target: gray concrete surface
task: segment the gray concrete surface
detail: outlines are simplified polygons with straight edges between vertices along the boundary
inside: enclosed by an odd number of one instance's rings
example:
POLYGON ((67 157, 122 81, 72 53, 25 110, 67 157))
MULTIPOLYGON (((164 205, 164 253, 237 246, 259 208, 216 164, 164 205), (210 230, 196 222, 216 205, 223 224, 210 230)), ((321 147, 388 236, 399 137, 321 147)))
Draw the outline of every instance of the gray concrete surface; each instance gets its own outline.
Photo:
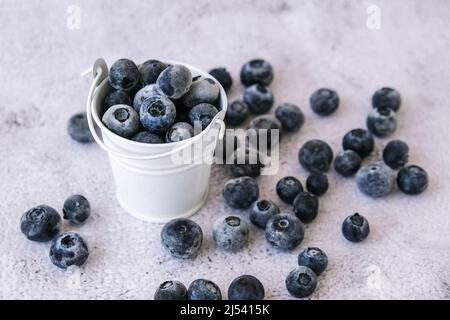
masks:
MULTIPOLYGON (((449 119, 450 47, 450 4, 447 0, 419 1, 333 1, 144 1, 24 1, 0 0, 0 76, 0 215, 1 219, 0 256, 0 298, 8 299, 151 299, 158 284, 167 279, 177 279, 187 284, 200 276, 215 281, 225 294, 230 281, 242 274, 254 274, 265 284, 268 299, 290 299, 284 285, 286 274, 296 266, 296 256, 300 248, 291 253, 280 253, 269 247, 260 231, 252 229, 251 245, 241 253, 231 255, 215 249, 211 233, 213 221, 223 214, 237 214, 246 218, 246 213, 236 213, 223 204, 221 192, 228 173, 222 168, 214 166, 209 197, 205 206, 193 219, 203 227, 206 239, 202 254, 194 261, 178 261, 165 254, 159 243, 160 226, 141 222, 127 215, 118 205, 106 154, 96 145, 80 145, 71 141, 66 134, 66 122, 73 113, 83 110, 91 78, 81 78, 80 73, 89 67, 97 57, 103 57, 110 63, 123 56, 141 62, 149 58, 169 58, 187 62, 205 69, 223 65, 230 69, 236 81, 230 99, 240 97, 243 89, 237 81, 240 66, 251 57, 264 57, 273 64, 276 74, 272 87, 278 104, 285 101, 297 103, 306 114, 306 125, 299 133, 286 137, 281 146, 282 165, 278 175, 259 178, 262 195, 279 202, 274 191, 277 179, 289 174, 305 180, 307 174, 297 163, 297 151, 306 140, 317 137, 328 141, 337 153, 345 131, 364 125, 373 91, 384 84, 396 87, 404 95, 396 136, 408 142, 411 149, 411 162, 427 168, 431 184, 424 194, 411 198, 397 191, 383 200, 371 200, 358 192, 354 180, 340 178, 332 169, 329 173, 330 191, 320 199, 320 215, 307 228, 303 246, 319 246, 328 253, 330 264, 311 299, 412 299, 450 298, 449 142, 448 123, 449 119), (64 224, 64 230, 75 229, 89 242, 91 257, 81 271, 65 272, 53 267, 48 258, 49 244, 29 243, 19 231, 19 219, 23 212, 34 205, 45 203, 60 209, 65 198, 74 193, 82 193, 90 199, 94 214, 85 226, 74 228, 64 224), (333 116, 321 120, 308 107, 309 93, 321 86, 334 87, 341 96, 341 107, 333 116), (339 232, 342 220, 357 210, 369 219, 372 231, 367 241, 356 245, 345 241, 339 232), (366 27, 367 8, 372 3, 381 8, 381 30, 371 30, 366 27), (81 11, 80 30, 67 28, 67 7, 72 4, 78 5, 81 11)), ((386 139, 377 141, 378 152, 387 143, 386 139)))

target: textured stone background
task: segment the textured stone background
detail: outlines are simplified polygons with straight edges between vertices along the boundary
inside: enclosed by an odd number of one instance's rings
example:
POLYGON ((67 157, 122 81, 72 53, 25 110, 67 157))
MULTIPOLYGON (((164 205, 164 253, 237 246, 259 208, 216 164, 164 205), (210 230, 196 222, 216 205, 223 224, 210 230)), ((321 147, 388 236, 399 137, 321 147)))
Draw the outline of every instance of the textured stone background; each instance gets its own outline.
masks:
MULTIPOLYGON (((149 58, 167 58, 185 61, 204 69, 223 65, 230 69, 236 81, 242 63, 253 57, 264 57, 273 64, 276 74, 272 87, 278 103, 289 101, 300 105, 306 116, 306 125, 300 132, 284 139, 281 146, 282 166, 277 176, 260 177, 261 195, 278 201, 274 191, 276 181, 284 175, 296 175, 304 181, 307 175, 297 162, 297 151, 306 140, 317 137, 328 141, 337 153, 341 138, 349 129, 364 126, 371 95, 379 86, 388 85, 398 88, 404 97, 396 137, 407 141, 411 149, 411 162, 426 167, 430 176, 430 188, 421 196, 409 197, 397 191, 383 200, 372 200, 359 193, 353 179, 343 179, 330 170, 330 191, 322 197, 319 217, 308 226, 303 246, 312 245, 321 247, 329 254, 329 269, 321 278, 312 299, 397 298, 450 298, 450 241, 448 148, 450 39, 449 28, 450 4, 447 0, 419 1, 229 1, 64 1, 24 1, 0 0, 1 41, 0 60, 1 75, 0 100, 0 209, 2 236, 0 240, 0 298, 115 299, 151 299, 158 284, 166 279, 179 279, 188 285, 194 279, 204 277, 217 282, 225 294, 230 281, 240 274, 254 274, 265 284, 268 299, 289 299, 284 283, 287 273, 296 266, 296 256, 300 248, 291 253, 279 253, 267 245, 261 232, 253 229, 251 245, 241 253, 233 255, 215 250, 211 235, 212 222, 219 216, 232 213, 247 217, 246 213, 235 213, 223 204, 221 192, 228 173, 222 168, 214 166, 208 203, 194 218, 204 229, 206 240, 201 256, 193 262, 174 260, 164 253, 159 243, 160 226, 138 221, 126 214, 118 205, 106 154, 95 145, 85 146, 72 142, 66 134, 66 122, 74 112, 83 110, 91 79, 79 77, 98 57, 103 57, 110 63, 123 56, 141 62, 149 58), (84 227, 76 228, 65 225, 64 230, 75 229, 87 239, 91 250, 90 260, 80 272, 63 272, 52 265, 47 257, 49 245, 27 242, 19 230, 19 218, 24 211, 34 205, 45 203, 60 209, 65 198, 74 193, 82 193, 91 200, 94 215, 84 227), (331 117, 320 119, 312 113, 307 103, 310 93, 322 85, 336 88, 341 98, 341 108, 331 117), (352 244, 344 240, 339 231, 342 219, 357 210, 369 219, 372 231, 365 243, 352 244), (381 8, 381 30, 369 30, 366 26, 366 7, 373 2, 381 8), (71 3, 81 7, 81 30, 68 30, 66 9, 71 3)), ((243 89, 237 81, 230 98, 240 97, 243 89)), ((378 152, 389 140, 378 140, 378 152)))

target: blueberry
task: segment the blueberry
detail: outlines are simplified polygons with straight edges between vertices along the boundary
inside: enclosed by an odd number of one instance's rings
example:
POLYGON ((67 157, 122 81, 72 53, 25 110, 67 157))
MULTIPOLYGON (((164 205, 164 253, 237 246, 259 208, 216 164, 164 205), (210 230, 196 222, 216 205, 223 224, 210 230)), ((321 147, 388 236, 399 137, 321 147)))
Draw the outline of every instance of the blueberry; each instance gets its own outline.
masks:
POLYGON ((317 286, 317 277, 313 270, 304 266, 300 266, 290 272, 285 281, 286 287, 289 293, 293 296, 297 298, 304 298, 310 296, 315 290, 317 286))
POLYGON ((291 132, 299 130, 303 126, 305 119, 303 114, 299 107, 293 104, 289 103, 284 103, 278 106, 275 112, 275 116, 280 122, 284 131, 291 132))
POLYGON ((310 174, 307 179, 306 182, 306 187, 309 192, 317 196, 320 196, 326 193, 328 189, 329 185, 328 179, 326 175, 319 173, 317 174, 310 174))
POLYGON ((395 170, 400 168, 404 166, 409 160, 409 149, 408 145, 404 142, 400 140, 394 140, 389 142, 386 146, 383 151, 383 159, 385 163, 390 167, 395 170))
POLYGON ((311 140, 305 143, 300 150, 298 155, 299 161, 303 168, 310 172, 315 173, 327 172, 333 159, 333 152, 329 145, 325 142, 321 140, 315 140, 311 140))
POLYGON ((154 133, 162 133, 168 130, 173 124, 175 120, 176 114, 176 110, 175 106, 171 100, 164 96, 155 95, 148 98, 142 103, 140 111, 140 120, 142 124, 149 132, 154 133))
POLYGON ((235 177, 248 176, 253 177, 257 177, 261 175, 261 172, 264 167, 263 160, 261 155, 256 149, 252 148, 241 147, 236 150, 234 154, 233 163, 229 164, 230 174, 235 177))
POLYGON ((240 145, 238 137, 235 135, 233 131, 227 130, 226 131, 223 138, 223 139, 218 140, 215 152, 215 156, 218 157, 218 164, 221 159, 222 163, 227 163, 228 159, 231 158, 231 155, 235 156, 235 152, 239 147, 240 145))
POLYGON ((165 141, 166 142, 168 143, 173 142, 177 142, 188 139, 194 136, 194 129, 189 123, 183 122, 178 122, 173 125, 169 129, 166 134, 165 141))
POLYGON ((125 91, 119 90, 114 90, 107 94, 105 98, 104 97, 103 109, 103 113, 112 106, 120 104, 130 105, 131 107, 132 102, 130 96, 125 91))
POLYGON ((51 244, 50 251, 49 255, 51 260, 54 265, 60 268, 65 269, 73 265, 77 266, 81 266, 85 263, 88 258, 89 254, 88 248, 85 242, 79 234, 74 232, 65 232, 54 239, 51 244))
POLYGON ((247 223, 238 217, 234 216, 229 216, 224 218, 219 218, 216 222, 214 226, 213 233, 213 238, 217 246, 222 249, 228 251, 235 253, 243 249, 247 244, 249 240, 249 227, 247 223))
POLYGON ((349 177, 355 175, 360 168, 362 163, 362 160, 358 153, 352 150, 348 149, 349 150, 342 151, 338 153, 335 159, 334 166, 335 170, 341 175, 345 177, 349 177))
POLYGON ((247 136, 251 144, 255 147, 259 147, 266 144, 268 150, 269 149, 278 144, 281 137, 281 124, 275 116, 269 115, 262 115, 253 119, 249 124, 247 132, 247 136))
POLYGON ((222 86, 224 88, 225 92, 228 92, 231 87, 233 82, 230 73, 225 69, 227 68, 215 68, 210 71, 209 74, 217 80, 222 86))
POLYGON ((79 225, 84 223, 90 215, 91 211, 91 207, 89 202, 84 196, 76 194, 78 195, 73 195, 66 199, 63 206, 63 215, 64 219, 69 220, 72 224, 79 225))
POLYGON ((198 279, 193 281, 189 287, 187 292, 188 300, 222 300, 222 297, 220 289, 214 282, 208 280, 202 279, 198 279))
POLYGON ((243 123, 247 118, 249 113, 248 108, 248 107, 243 101, 237 100, 236 100, 229 105, 226 112, 226 116, 225 119, 226 123, 232 126, 237 126, 243 123))
POLYGON ((396 115, 393 110, 385 107, 378 108, 374 108, 370 113, 367 119, 367 126, 371 133, 380 138, 383 138, 389 136, 394 133, 397 127, 396 115))
POLYGON ((375 144, 373 136, 365 129, 354 129, 345 134, 342 145, 344 150, 352 150, 359 154, 360 158, 364 158, 371 154, 374 148, 374 144, 375 144))
POLYGON ((268 220, 275 215, 280 213, 279 207, 273 202, 269 200, 261 200, 255 202, 252 207, 249 214, 249 218, 252 223, 256 226, 260 228, 265 229, 268 220))
POLYGON ((250 86, 245 89, 243 101, 248 105, 249 111, 255 114, 263 114, 269 111, 272 106, 274 102, 274 97, 272 92, 266 87, 260 84, 256 84, 250 86))
POLYGON ((311 222, 317 217, 318 213, 319 206, 319 202, 318 198, 314 195, 308 192, 301 192, 295 197, 293 204, 293 210, 295 214, 302 222, 307 223, 311 222))
POLYGON ((366 218, 362 216, 357 213, 347 217, 344 221, 342 225, 342 233, 346 239, 352 242, 360 242, 366 238, 369 234, 370 230, 368 222, 366 218))
POLYGON ((120 59, 115 62, 111 67, 109 73, 109 82, 112 87, 117 90, 123 90, 129 92, 133 91, 138 84, 140 80, 140 74, 138 68, 132 60, 126 59, 120 59))
POLYGON ((23 214, 20 221, 22 233, 30 240, 40 242, 46 242, 51 240, 58 234, 60 230, 61 220, 60 216, 56 210, 46 205, 40 205, 32 208, 23 214))
POLYGON ((428 184, 428 175, 426 171, 422 168, 418 166, 414 165, 410 165, 401 169, 398 173, 397 178, 397 184, 400 190, 405 193, 409 195, 416 195, 422 193, 427 188, 428 184))
POLYGON ((301 221, 294 216, 293 214, 289 213, 281 213, 275 215, 267 222, 265 230, 265 235, 266 239, 270 244, 279 249, 284 250, 292 250, 296 248, 302 241, 304 237, 304 227, 301 221))
POLYGON ((204 130, 212 121, 216 115, 217 115, 218 111, 216 107, 210 104, 206 103, 202 103, 193 107, 189 113, 189 119, 190 123, 194 126, 194 129, 196 123, 201 125, 202 130, 204 130))
POLYGON ((139 132, 132 137, 132 140, 138 142, 150 144, 159 144, 164 143, 164 141, 159 135, 146 131, 142 131, 140 132, 139 132))
POLYGON ((326 116, 331 114, 336 111, 339 105, 339 98, 337 92, 333 90, 325 88, 321 88, 316 91, 311 95, 310 100, 310 104, 313 111, 317 114, 321 116, 326 116))
POLYGON ((143 102, 150 97, 155 96, 160 96, 163 94, 155 84, 151 84, 144 87, 138 91, 134 97, 133 102, 133 108, 139 113, 143 102))
POLYGON ((256 277, 249 275, 243 275, 233 280, 228 289, 228 300, 249 300, 253 301, 258 300, 264 300, 265 290, 263 285, 256 277))
POLYGON ((165 281, 160 285, 155 293, 154 298, 154 300, 186 300, 187 298, 187 290, 185 286, 180 282, 176 281, 165 281))
POLYGON ((281 179, 277 182, 276 189, 277 195, 278 195, 280 199, 289 204, 292 204, 296 196, 304 190, 302 185, 300 181, 296 178, 292 176, 288 176, 281 179))
POLYGON ((147 85, 156 83, 157 79, 161 73, 163 71, 167 68, 167 64, 164 63, 158 60, 148 60, 138 67, 141 74, 142 81, 144 85, 147 85))
POLYGON ((193 78, 191 87, 187 93, 181 98, 183 105, 188 108, 191 108, 201 103, 205 103, 214 104, 217 100, 219 96, 220 91, 219 86, 213 79, 199 76, 193 78))
POLYGON ((299 266, 304 266, 309 268, 314 271, 317 276, 324 272, 327 267, 328 263, 328 258, 324 251, 316 247, 308 247, 301 252, 298 257, 298 262, 299 266))
POLYGON ((382 162, 378 162, 362 167, 358 172, 356 178, 359 189, 365 194, 374 198, 383 197, 390 193, 394 187, 395 181, 395 173, 392 169, 387 166, 382 162))
POLYGON ((274 76, 273 73, 273 69, 270 63, 262 59, 254 59, 244 64, 241 70, 240 76, 242 84, 247 87, 254 84, 259 84, 267 86, 272 82, 274 76))
POLYGON ((372 104, 374 108, 385 107, 386 107, 396 112, 399 110, 401 103, 401 97, 399 93, 399 92, 392 88, 387 87, 383 87, 375 92, 372 98, 372 104))
POLYGON ((245 209, 250 207, 252 203, 258 199, 259 195, 259 188, 257 182, 252 177, 244 176, 227 181, 224 187, 223 196, 227 204, 231 207, 237 209, 245 209))
POLYGON ((83 113, 78 113, 74 115, 70 118, 68 122, 67 129, 69 136, 74 140, 81 143, 90 143, 94 141, 94 139, 91 133, 89 128, 88 123, 86 112, 81 112, 83 113))
POLYGON ((127 138, 129 138, 139 131, 140 128, 139 115, 132 107, 125 105, 115 105, 108 109, 102 117, 102 121, 108 129, 120 136, 127 138))
POLYGON ((163 228, 161 232, 161 241, 164 248, 166 248, 169 253, 176 258, 185 259, 195 259, 200 252, 203 240, 203 235, 202 230, 198 224, 188 219, 175 219, 168 222, 163 228))
POLYGON ((189 69, 182 65, 171 65, 161 72, 156 82, 158 86, 163 93, 170 98, 174 99, 178 99, 188 92, 190 87, 192 83, 192 75, 189 69))

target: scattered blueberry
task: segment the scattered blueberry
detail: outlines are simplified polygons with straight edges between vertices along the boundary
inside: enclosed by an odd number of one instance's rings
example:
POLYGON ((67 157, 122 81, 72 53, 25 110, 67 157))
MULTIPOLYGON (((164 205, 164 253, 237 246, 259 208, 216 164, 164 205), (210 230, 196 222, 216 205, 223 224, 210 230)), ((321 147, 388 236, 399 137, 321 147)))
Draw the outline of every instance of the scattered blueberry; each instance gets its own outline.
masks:
POLYGON ((189 119, 190 123, 194 126, 195 129, 195 124, 197 123, 201 125, 202 130, 206 128, 212 121, 216 115, 217 115, 218 111, 216 107, 210 104, 206 103, 202 103, 193 107, 189 113, 189 119))
POLYGON ((253 301, 258 300, 264 300, 265 290, 263 285, 256 277, 249 275, 243 275, 233 280, 228 289, 228 300, 249 300, 253 301))
POLYGON ((222 300, 222 297, 220 289, 214 282, 208 280, 202 279, 198 279, 193 281, 189 287, 187 292, 188 300, 222 300))
POLYGON ((167 143, 173 142, 177 142, 188 139, 194 136, 194 129, 189 123, 185 122, 178 122, 173 125, 169 129, 166 134, 165 141, 167 143))
POLYGON ((163 94, 155 84, 151 84, 144 87, 138 91, 134 97, 133 102, 133 107, 139 114, 143 102, 150 97, 155 95, 159 96, 163 94))
POLYGON ((400 190, 405 193, 409 195, 416 195, 421 193, 427 188, 428 184, 428 175, 426 171, 422 168, 418 166, 414 165, 410 165, 401 169, 398 173, 397 178, 397 184, 400 190))
POLYGON ((254 202, 258 199, 259 195, 259 188, 257 182, 252 177, 244 176, 227 181, 224 187, 223 196, 227 204, 231 207, 237 209, 245 209, 249 207, 254 202))
POLYGON ((343 139, 343 150, 352 150, 359 154, 360 158, 364 158, 371 154, 374 148, 375 143, 373 137, 367 130, 363 129, 354 129, 346 133, 343 139))
POLYGON ((150 144, 159 144, 164 143, 164 141, 159 135, 152 133, 148 131, 143 131, 139 132, 132 137, 132 140, 138 142, 150 144))
POLYGON ((248 176, 253 177, 257 177, 261 175, 261 172, 264 167, 262 156, 256 149, 252 148, 241 147, 236 150, 234 154, 233 163, 229 164, 230 174, 235 177, 248 176))
POLYGON ((265 229, 268 220, 275 215, 280 213, 279 207, 273 202, 269 200, 261 200, 255 202, 252 207, 249 214, 249 218, 252 223, 256 226, 260 228, 265 229))
POLYGON ((249 124, 247 132, 247 136, 250 142, 254 147, 267 146, 268 149, 278 144, 281 137, 281 124, 275 116, 269 115, 262 115, 253 119, 249 124))
POLYGON ((383 151, 383 159, 385 163, 390 167, 395 170, 400 168, 404 166, 409 160, 409 149, 408 145, 404 142, 400 140, 394 140, 389 142, 386 146, 383 151))
POLYGON ((217 246, 224 250, 229 251, 235 253, 243 249, 247 244, 249 240, 249 227, 247 223, 243 220, 238 217, 234 216, 229 216, 224 218, 219 218, 216 222, 213 229, 213 238, 217 246))
POLYGON ((328 258, 324 251, 316 247, 308 247, 301 252, 298 257, 298 262, 299 266, 304 266, 309 268, 314 271, 317 276, 324 272, 327 267, 328 263, 328 258))
POLYGON ((304 266, 300 266, 290 272, 286 279, 286 287, 289 293, 293 296, 297 298, 304 298, 310 296, 315 290, 317 286, 317 277, 313 270, 304 266))
POLYGON ((399 110, 401 103, 401 97, 399 93, 399 92, 394 89, 386 87, 380 89, 375 92, 372 98, 372 104, 374 108, 385 107, 386 107, 396 112, 399 110))
POLYGON ((109 73, 109 82, 112 87, 117 90, 123 90, 128 92, 133 91, 138 84, 140 80, 140 73, 137 67, 134 62, 128 59, 118 59, 111 67, 109 73))
POLYGON ((334 166, 335 170, 341 175, 345 177, 349 177, 355 175, 360 168, 362 163, 361 157, 354 150, 348 149, 338 153, 335 159, 334 166))
POLYGON ((231 87, 233 83, 232 78, 230 74, 226 69, 227 68, 215 68, 210 71, 209 74, 215 78, 222 86, 224 88, 225 92, 228 92, 231 87))
POLYGON ((156 83, 157 79, 162 72, 163 71, 167 68, 167 64, 164 63, 158 60, 148 60, 138 67, 141 74, 142 81, 144 85, 147 85, 156 83))
POLYGON ((109 129, 116 134, 125 138, 129 138, 139 131, 140 127, 139 115, 131 106, 125 105, 115 105, 108 109, 102 117, 102 121, 105 125, 109 129))
POLYGON ((302 192, 295 197, 293 204, 293 211, 297 217, 304 223, 308 223, 312 221, 317 217, 318 213, 319 206, 319 202, 318 198, 314 195, 308 192, 302 192))
POLYGON ((247 118, 249 113, 248 108, 248 107, 244 102, 240 100, 236 100, 229 105, 226 112, 226 116, 225 119, 226 123, 232 126, 237 126, 243 123, 247 118))
POLYGON ((161 72, 156 82, 158 86, 163 93, 170 98, 175 99, 181 98, 185 94, 188 92, 190 87, 192 83, 192 75, 189 69, 182 65, 171 65, 161 72))
POLYGON ((395 181, 395 173, 392 169, 387 166, 382 162, 378 162, 362 167, 358 172, 356 178, 359 189, 365 194, 374 198, 383 197, 390 193, 394 187, 395 181))
POLYGON ((303 168, 310 172, 315 173, 327 172, 333 159, 333 152, 329 145, 325 141, 314 139, 316 140, 311 140, 305 143, 300 150, 298 155, 299 161, 303 168))
POLYGON ((60 216, 56 210, 46 205, 40 205, 30 209, 22 215, 20 223, 22 233, 30 240, 40 242, 46 242, 51 240, 58 234, 60 230, 61 220, 60 216))
POLYGON ((310 104, 313 111, 317 114, 321 116, 326 116, 335 112, 339 105, 339 98, 337 92, 333 90, 325 88, 321 88, 313 93, 310 98, 310 104))
POLYGON ((391 135, 396 130, 397 126, 396 116, 395 112, 391 109, 385 107, 381 108, 376 108, 372 109, 367 119, 367 126, 371 133, 380 138, 383 138, 391 135))
POLYGON ((326 175, 319 173, 315 174, 310 174, 307 179, 306 182, 306 187, 309 192, 317 196, 320 196, 326 193, 328 189, 329 185, 328 179, 326 175))
POLYGON ((262 59, 255 59, 250 61, 243 65, 240 75, 242 84, 247 87, 254 84, 261 84, 267 86, 272 82, 274 76, 273 73, 273 69, 270 63, 262 59))
POLYGON ((175 106, 171 100, 164 96, 160 95, 161 96, 156 95, 148 98, 142 103, 140 111, 140 120, 142 124, 149 132, 154 133, 162 133, 170 128, 173 124, 175 120, 176 114, 176 110, 175 106))
POLYGON ((272 106, 274 102, 274 97, 272 92, 268 88, 264 86, 259 84, 255 84, 250 86, 245 89, 244 96, 243 100, 247 105, 250 111, 254 114, 263 114, 269 111, 272 106))
POLYGON ((74 115, 70 118, 68 122, 67 129, 69 136, 74 140, 81 143, 90 143, 94 141, 94 139, 91 133, 89 128, 88 123, 86 112, 81 112, 83 113, 78 113, 74 115))
POLYGON ((77 266, 81 266, 85 263, 88 258, 89 254, 88 248, 85 242, 79 234, 74 232, 66 232, 53 239, 50 249, 50 253, 49 255, 51 260, 54 265, 60 268, 65 269, 73 265, 77 266))
POLYGON ((296 248, 302 241, 304 237, 304 227, 301 221, 294 216, 293 214, 289 213, 281 213, 275 215, 267 221, 265 232, 265 236, 268 242, 275 247, 282 250, 292 250, 296 248))
POLYGON ((277 194, 280 198, 280 199, 289 204, 292 204, 295 198, 299 193, 303 192, 303 187, 300 181, 296 178, 292 176, 286 176, 288 177, 284 177, 277 182, 276 189, 277 194))
POLYGON ((342 225, 342 233, 346 239, 352 242, 360 242, 368 236, 370 231, 369 224, 366 218, 362 216, 357 213, 347 217, 344 221, 342 225))
POLYGON ((203 240, 203 235, 202 230, 198 224, 188 219, 175 219, 168 222, 163 228, 161 232, 161 238, 162 244, 173 257, 183 259, 194 259, 199 255, 203 240))
POLYGON ((154 300, 187 300, 187 290, 185 286, 180 282, 176 281, 165 281, 160 285, 155 293, 154 298, 154 300))
POLYGON ((79 225, 83 224, 87 219, 90 215, 91 211, 91 207, 89 202, 84 196, 80 195, 73 195, 65 200, 63 207, 63 215, 64 219, 69 220, 72 224, 79 225))
POLYGON ((130 96, 125 91, 119 90, 114 90, 107 94, 105 98, 104 97, 103 109, 103 113, 112 106, 120 104, 130 105, 131 107, 132 102, 130 96))
POLYGON ((291 103, 284 103, 277 107, 275 112, 275 116, 280 122, 284 131, 291 132, 299 130, 303 126, 305 119, 303 114, 299 107, 291 103))
POLYGON ((206 103, 213 104, 218 100, 220 90, 218 84, 212 79, 199 76, 193 78, 191 87, 187 93, 181 98, 183 105, 189 109, 201 103, 206 103))
POLYGON ((215 152, 216 160, 217 158, 217 163, 229 163, 230 159, 232 155, 235 156, 235 152, 239 147, 240 145, 238 137, 235 135, 233 131, 227 130, 226 131, 223 138, 223 139, 218 140, 215 152), (221 160, 222 162, 219 161, 221 160))

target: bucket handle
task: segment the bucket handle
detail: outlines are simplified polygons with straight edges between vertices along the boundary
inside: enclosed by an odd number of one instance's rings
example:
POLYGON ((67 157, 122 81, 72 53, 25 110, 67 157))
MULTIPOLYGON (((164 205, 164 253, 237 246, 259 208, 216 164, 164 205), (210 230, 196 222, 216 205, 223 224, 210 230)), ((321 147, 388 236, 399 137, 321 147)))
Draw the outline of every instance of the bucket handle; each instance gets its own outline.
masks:
MULTIPOLYGON (((108 153, 121 158, 132 160, 152 160, 166 157, 176 153, 184 149, 186 144, 184 144, 169 151, 160 154, 144 156, 133 156, 113 150, 104 144, 104 143, 97 133, 92 116, 93 107, 92 105, 93 97, 98 86, 108 75, 108 69, 106 63, 103 59, 100 58, 96 60, 92 69, 94 80, 89 91, 87 102, 87 118, 90 131, 95 141, 102 149, 108 153)), ((220 111, 211 122, 219 125, 219 133, 215 141, 222 139, 225 133, 225 125, 222 119, 224 116, 224 112, 220 111)), ((198 136, 192 138, 190 142, 194 142, 202 137, 200 133, 198 136)))

